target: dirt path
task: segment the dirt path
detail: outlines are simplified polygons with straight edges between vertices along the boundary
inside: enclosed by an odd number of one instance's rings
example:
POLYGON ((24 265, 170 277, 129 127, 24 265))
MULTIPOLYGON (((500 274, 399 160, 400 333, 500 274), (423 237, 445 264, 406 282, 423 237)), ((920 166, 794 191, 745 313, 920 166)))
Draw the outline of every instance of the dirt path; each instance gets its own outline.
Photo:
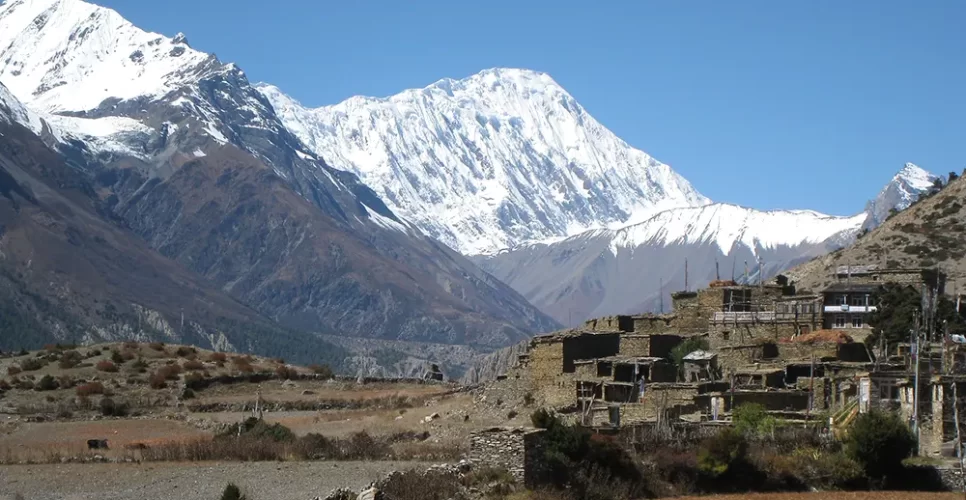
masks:
POLYGON ((253 500, 306 500, 327 494, 337 487, 361 488, 394 470, 403 470, 430 465, 407 462, 257 462, 253 463, 200 463, 102 464, 28 465, 0 466, 0 500, 12 500, 18 493, 26 500, 102 500, 175 498, 179 500, 209 500, 219 498, 227 482, 234 482, 253 500))

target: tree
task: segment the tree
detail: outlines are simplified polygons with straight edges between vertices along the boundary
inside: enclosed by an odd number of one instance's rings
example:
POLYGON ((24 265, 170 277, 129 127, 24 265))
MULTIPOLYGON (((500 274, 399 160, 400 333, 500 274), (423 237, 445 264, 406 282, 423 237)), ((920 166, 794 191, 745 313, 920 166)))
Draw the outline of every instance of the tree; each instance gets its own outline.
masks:
POLYGON ((707 350, 709 346, 708 340, 704 337, 698 337, 696 336, 687 338, 671 350, 670 357, 677 368, 679 376, 683 368, 683 358, 692 352, 700 350, 707 350))
MULTIPOLYGON (((879 342, 880 337, 884 336, 887 346, 900 342, 909 342, 910 332, 916 327, 915 318, 922 317, 921 294, 916 288, 899 284, 890 283, 884 285, 875 293, 874 300, 878 309, 870 315, 869 324, 874 328, 866 343, 874 345, 879 342)), ((945 296, 937 298, 934 331, 942 332, 947 324, 951 332, 960 332, 966 329, 966 323, 955 307, 955 303, 945 296)))
POLYGON ((959 176, 953 171, 948 172, 947 185, 958 179, 959 176))
POLYGON ((897 414, 878 410, 871 410, 870 412, 862 414, 853 422, 845 443, 845 449, 849 456, 861 464, 870 478, 877 480, 901 471, 903 467, 902 462, 912 454, 916 443, 915 438, 908 427, 897 414))

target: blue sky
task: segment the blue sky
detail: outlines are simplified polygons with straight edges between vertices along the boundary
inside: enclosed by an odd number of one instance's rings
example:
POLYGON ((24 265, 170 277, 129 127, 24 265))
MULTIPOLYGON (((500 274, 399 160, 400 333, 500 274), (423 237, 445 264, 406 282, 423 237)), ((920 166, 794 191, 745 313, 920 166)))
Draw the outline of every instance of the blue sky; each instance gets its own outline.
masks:
POLYGON ((573 95, 594 117, 634 146, 671 165, 711 199, 759 208, 809 208, 833 214, 855 214, 907 160, 939 174, 966 169, 966 1, 820 0, 652 1, 490 0, 483 2, 361 0, 344 2, 285 0, 273 2, 242 0, 94 0, 115 9, 142 28, 171 35, 184 31, 192 46, 239 64, 253 81, 270 81, 309 106, 331 104, 357 94, 385 96, 406 88, 425 86, 443 77, 464 77, 490 67, 523 67, 547 72, 573 95))

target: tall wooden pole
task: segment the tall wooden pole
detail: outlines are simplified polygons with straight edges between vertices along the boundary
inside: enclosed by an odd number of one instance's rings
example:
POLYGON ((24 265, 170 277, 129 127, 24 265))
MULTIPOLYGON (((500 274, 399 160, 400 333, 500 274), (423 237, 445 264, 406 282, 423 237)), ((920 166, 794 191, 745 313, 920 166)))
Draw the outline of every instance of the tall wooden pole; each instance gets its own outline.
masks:
POLYGON ((953 383, 952 394, 954 414, 954 423, 956 430, 956 452, 959 458, 960 472, 960 480, 965 500, 966 498, 966 469, 966 464, 964 464, 964 457, 958 414, 958 382, 954 380, 953 383))

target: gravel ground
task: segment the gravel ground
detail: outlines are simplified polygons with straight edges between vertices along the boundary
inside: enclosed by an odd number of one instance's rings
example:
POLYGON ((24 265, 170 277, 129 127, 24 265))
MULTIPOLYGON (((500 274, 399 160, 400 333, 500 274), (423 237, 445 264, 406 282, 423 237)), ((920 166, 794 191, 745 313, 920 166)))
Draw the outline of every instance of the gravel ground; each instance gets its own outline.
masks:
POLYGON ((404 470, 431 465, 411 462, 251 462, 247 463, 183 463, 22 465, 0 466, 0 500, 13 500, 18 493, 25 500, 86 500, 147 499, 208 500, 220 498, 222 490, 228 482, 235 482, 251 500, 309 500, 317 496, 324 496, 336 488, 345 486, 358 490, 394 470, 404 470))

